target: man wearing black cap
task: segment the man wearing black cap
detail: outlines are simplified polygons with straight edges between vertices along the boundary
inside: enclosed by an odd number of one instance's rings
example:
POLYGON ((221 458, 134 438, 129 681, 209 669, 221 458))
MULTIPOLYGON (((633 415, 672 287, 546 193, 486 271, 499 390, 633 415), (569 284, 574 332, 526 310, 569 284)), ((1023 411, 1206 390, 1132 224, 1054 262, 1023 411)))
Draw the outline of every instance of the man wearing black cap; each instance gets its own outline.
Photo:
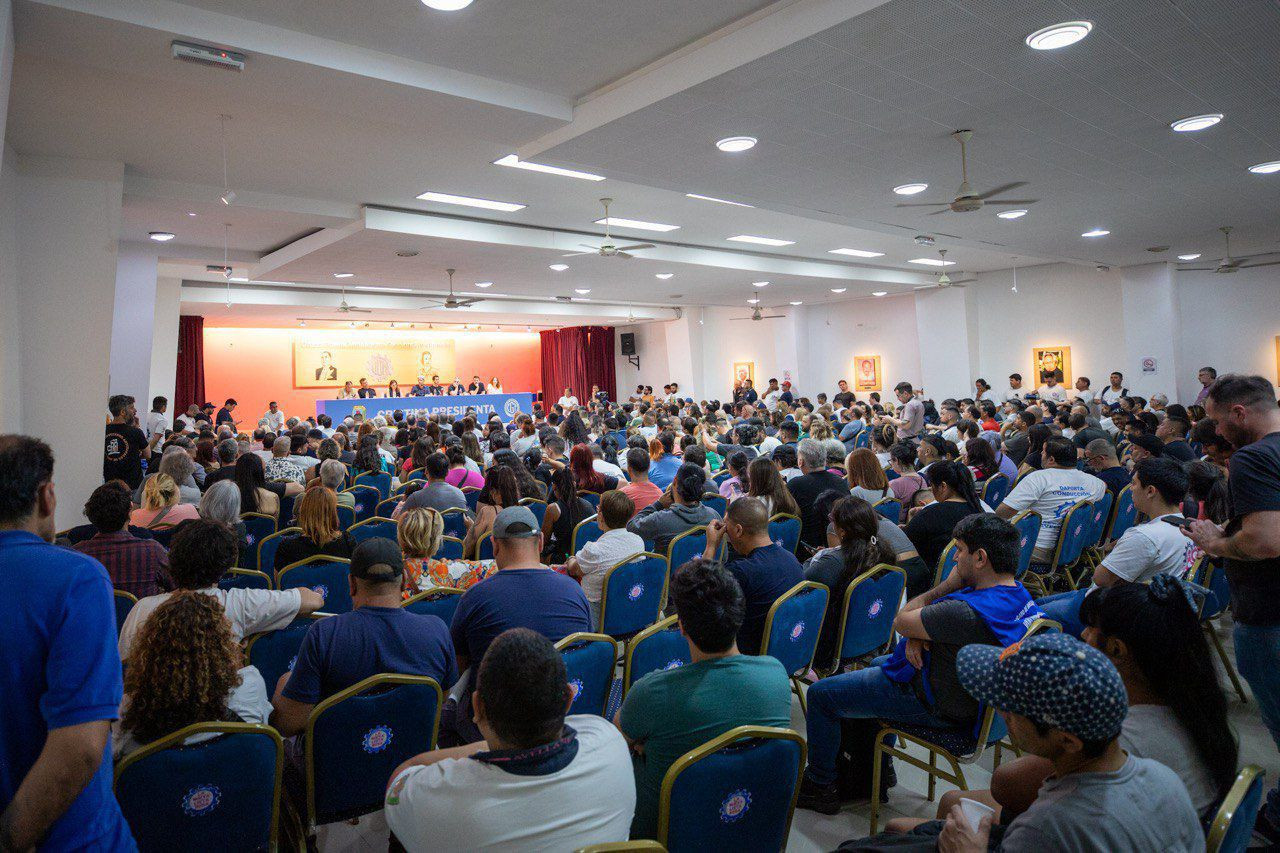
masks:
POLYGON ((349 581, 354 610, 317 621, 306 633, 292 671, 283 675, 276 687, 271 722, 284 737, 300 733, 313 707, 324 699, 375 674, 391 673, 434 677, 446 692, 457 679, 454 651, 447 626, 437 616, 412 614, 401 607, 403 559, 396 541, 374 537, 358 545, 351 556, 349 581))

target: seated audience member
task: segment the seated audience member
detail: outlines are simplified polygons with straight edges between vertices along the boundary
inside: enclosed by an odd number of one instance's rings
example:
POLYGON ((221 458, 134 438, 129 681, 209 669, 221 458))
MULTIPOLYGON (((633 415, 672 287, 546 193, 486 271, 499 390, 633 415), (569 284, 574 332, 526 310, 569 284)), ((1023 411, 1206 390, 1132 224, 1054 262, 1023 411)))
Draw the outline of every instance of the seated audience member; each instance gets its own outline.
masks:
POLYGON ((397 536, 404 559, 403 596, 407 598, 428 587, 444 587, 465 590, 488 577, 496 570, 491 560, 482 562, 457 559, 438 559, 434 556, 440 550, 444 533, 444 522, 442 514, 430 509, 411 509, 398 519, 397 536), (421 584, 424 577, 428 584, 421 584))
MULTIPOLYGON (((943 583, 903 605, 893 624, 901 638, 890 655, 876 659, 871 667, 822 679, 808 689, 808 719, 809 763, 799 797, 798 806, 834 815, 842 805, 836 782, 836 759, 841 746, 841 720, 879 718, 895 722, 936 727, 971 729, 977 719, 980 705, 958 682, 956 657, 963 645, 994 642, 1006 647, 1019 641, 1041 612, 1022 585, 1014 579, 1019 559, 1019 534, 1011 524, 990 514, 977 514, 962 519, 953 532, 957 545, 957 566, 943 583)), ((881 784, 887 789, 896 783, 890 760, 881 784)))
POLYGON ((649 479, 649 472, 651 463, 649 453, 641 448, 629 448, 624 456, 628 482, 619 489, 632 501, 635 513, 659 499, 663 489, 649 479))
POLYGON ((296 503, 297 526, 301 529, 300 533, 282 538, 275 553, 273 568, 278 571, 292 564, 310 557, 321 555, 346 559, 350 557, 355 544, 349 534, 341 528, 337 512, 336 493, 320 485, 313 485, 296 503))
POLYGON ((1092 589, 1128 583, 1146 583, 1159 574, 1182 579, 1195 560, 1197 549, 1177 525, 1184 520, 1182 505, 1187 493, 1187 475, 1181 464, 1171 459, 1149 458, 1137 464, 1133 473, 1131 494, 1137 511, 1150 520, 1127 529, 1093 573, 1093 584, 1091 588, 1052 595, 1039 601, 1047 616, 1061 624, 1067 633, 1079 637, 1083 628, 1079 618, 1079 609, 1086 594, 1092 589))
MULTIPOLYGON (((908 536, 926 565, 936 569, 942 554, 951 540, 954 527, 964 518, 984 511, 968 468, 964 463, 943 461, 931 466, 931 480, 934 502, 915 510, 905 529, 908 536)), ((981 443, 987 446, 981 439, 970 439, 981 443)))
MULTIPOLYGON (((971 438, 964 443, 964 458, 975 483, 983 483, 991 477, 1001 472, 992 445, 982 438, 971 438)), ((931 478, 925 477, 931 482, 931 478)))
POLYGON ((171 594, 148 618, 137 635, 125 675, 121 720, 115 732, 114 754, 118 760, 150 742, 197 722, 240 722, 266 724, 272 708, 261 674, 254 666, 241 665, 242 654, 218 600, 190 589, 171 594))
POLYGON ((644 508, 631 519, 627 526, 628 530, 646 540, 654 543, 653 551, 666 555, 673 539, 692 528, 707 525, 720 518, 717 512, 701 503, 707 481, 704 469, 686 463, 679 470, 676 477, 659 499, 644 508))
POLYGON ((1019 475, 1043 469, 1043 451, 1045 443, 1054 436, 1053 429, 1045 423, 1036 423, 1029 428, 1028 433, 1027 453, 1019 466, 1019 475))
MULTIPOLYGON (((326 459, 317 466, 319 470, 318 478, 322 486, 333 492, 338 506, 354 509, 355 503, 355 497, 353 493, 342 490, 348 472, 343 464, 335 459, 326 459)), ((297 507, 295 501, 295 516, 297 507)))
MULTIPOLYGON (((315 462, 304 470, 305 484, 309 486, 314 480, 320 476, 320 469, 324 462, 330 460, 339 461, 341 453, 338 443, 330 438, 320 438, 315 454, 315 462)), ((345 466, 342 472, 346 473, 345 466)), ((341 489, 341 483, 337 488, 341 489)), ((320 433, 317 429, 315 432, 320 433)))
POLYGON ((789 490, 786 482, 771 458, 759 457, 748 465, 748 477, 749 487, 746 494, 761 501, 770 517, 779 514, 791 515, 799 518, 800 514, 799 508, 789 490))
POLYGON ((484 478, 480 472, 471 469, 467 464, 469 460, 461 445, 452 445, 446 449, 445 454, 449 464, 449 471, 446 479, 447 483, 460 489, 469 488, 483 488, 484 478))
POLYGON ((1162 457, 1165 445, 1161 440, 1153 434, 1148 432, 1137 432, 1130 437, 1127 458, 1130 468, 1145 459, 1162 457))
POLYGON ((1019 412, 1015 417, 1008 418, 1004 434, 1004 445, 1005 451, 1015 464, 1020 468, 1030 450, 1030 428, 1039 423, 1039 410, 1032 407, 1019 412))
POLYGON ((845 592, 855 579, 882 563, 893 564, 896 558, 890 545, 878 536, 880 517, 867 501, 855 496, 837 498, 831 505, 828 532, 828 547, 816 553, 804 566, 804 579, 827 585, 830 594, 815 657, 815 666, 826 668, 833 664, 840 627, 845 592))
POLYGON ((789 484, 791 480, 802 475, 798 465, 797 445, 783 444, 774 450, 770 457, 785 481, 789 484))
MULTIPOLYGON (((572 579, 541 564, 542 536, 536 518, 527 506, 511 506, 498 511, 493 523, 493 546, 498 572, 465 592, 452 619, 451 631, 460 672, 481 661, 492 640, 508 628, 529 628, 556 642, 571 634, 592 631, 591 610, 581 586, 572 579)), ((469 743, 479 736, 471 720, 469 702, 465 697, 458 704, 455 726, 469 743)))
POLYGON ((601 602, 605 577, 610 569, 644 551, 644 541, 625 527, 634 514, 634 506, 624 490, 613 490, 602 494, 596 522, 602 532, 599 538, 584 545, 564 566, 565 573, 579 581, 590 605, 593 625, 598 629, 601 625, 601 602))
POLYGON ((201 495, 196 476, 197 471, 196 464, 185 448, 176 445, 170 447, 164 452, 156 469, 157 473, 167 474, 178 486, 180 495, 179 502, 186 504, 197 504, 201 495))
POLYGON ((805 578, 803 569, 793 553, 771 540, 768 528, 768 515, 762 502, 755 498, 743 497, 731 504, 724 520, 713 521, 708 525, 704 561, 717 559, 722 541, 728 539, 728 549, 725 555, 725 566, 741 587, 745 601, 745 614, 737 639, 737 646, 745 655, 762 653, 764 624, 770 608, 777 599, 805 578))
POLYGON ((354 610, 319 620, 307 629, 292 670, 282 675, 274 693, 271 723, 285 738, 302 732, 312 708, 323 700, 375 674, 388 673, 433 677, 446 692, 457 679, 458 673, 448 628, 438 616, 411 613, 401 607, 403 561, 397 543, 376 536, 359 544, 352 554, 349 581, 354 610))
POLYGON ((632 748, 636 787, 636 811, 630 837, 649 840, 656 837, 660 788, 667 770, 681 755, 734 728, 743 725, 786 727, 790 725, 790 691, 786 672, 776 658, 741 654, 735 641, 744 618, 745 602, 741 589, 728 571, 716 564, 696 559, 677 569, 669 588, 681 631, 690 643, 691 664, 647 674, 630 688, 615 722, 632 748))
POLYGON ((912 508, 924 502, 929 486, 924 477, 915 471, 916 461, 916 447, 908 442, 898 442, 890 448, 891 468, 899 475, 888 483, 892 496, 901 503, 901 521, 905 522, 912 508))
POLYGON ((305 475, 303 469, 290 459, 292 448, 292 440, 289 436, 281 435, 275 441, 272 446, 272 457, 265 467, 264 475, 267 480, 273 482, 291 482, 301 485, 305 483, 305 475))
MULTIPOLYGON (((603 475, 617 480, 619 488, 626 484, 626 475, 622 468, 608 459, 617 457, 615 452, 607 459, 604 450, 600 443, 593 443, 588 446, 593 458, 592 463, 594 470, 603 475)), ((600 440, 612 443, 616 451, 616 442, 610 436, 602 435, 600 440)))
POLYGON ((1162 455, 1182 463, 1193 461, 1198 457, 1186 439, 1190 429, 1190 424, 1183 418, 1168 416, 1157 428, 1154 434, 1164 442, 1162 455))
POLYGON ((546 638, 528 629, 511 629, 496 637, 479 666, 473 700, 477 725, 484 739, 460 748, 431 750, 407 761, 392 774, 386 800, 386 819, 397 840, 409 851, 438 850, 442 839, 454 839, 472 849, 505 849, 527 851, 565 851, 627 839, 635 808, 635 782, 627 762, 627 744, 616 728, 597 715, 565 715, 572 698, 563 659, 546 638))
MULTIPOLYGON (((236 562, 237 546, 234 532, 222 523, 198 519, 183 524, 175 531, 169 551, 170 574, 179 590, 193 590, 213 596, 221 604, 230 625, 233 639, 238 643, 249 635, 285 627, 300 615, 305 616, 321 609, 325 599, 314 590, 303 588, 281 590, 241 589, 222 590, 216 584, 236 562)), ((169 598, 170 592, 143 598, 133 607, 121 628, 118 645, 121 658, 126 661, 137 634, 152 612, 169 598)))
MULTIPOLYGON (((238 551, 241 556, 256 555, 256 546, 249 546, 247 524, 241 519, 239 490, 233 481, 220 481, 215 483, 206 490, 199 503, 198 511, 201 518, 222 523, 231 528, 236 535, 238 551)), ((246 565, 239 558, 236 565, 246 565)))
POLYGON ((1224 475, 1227 473, 1230 459, 1234 451, 1234 445, 1217 431, 1217 423, 1213 420, 1206 417, 1197 422, 1191 433, 1191 441, 1200 447, 1205 459, 1220 469, 1224 475))
POLYGON ((1117 456, 1115 445, 1107 438, 1091 440, 1084 448, 1084 459, 1087 470, 1103 481, 1107 490, 1115 497, 1131 481, 1131 473, 1125 466, 1121 465, 1117 456))
MULTIPOLYGON (((869 448, 858 448, 847 455, 845 464, 847 482, 851 494, 873 504, 892 495, 886 475, 874 453, 869 448)), ((922 448, 928 446, 933 451, 933 445, 922 444, 922 448)))
POLYGON ((1078 470, 1075 447, 1068 438, 1051 438, 1045 445, 1043 459, 1044 468, 1026 475, 1013 489, 996 510, 1001 518, 1008 519, 1027 509, 1036 511, 1042 520, 1033 555, 1033 563, 1049 564, 1057 544, 1062 521, 1071 506, 1082 500, 1097 501, 1106 490, 1106 484, 1094 475, 1078 470))
POLYGON ((467 518, 467 530, 463 545, 463 555, 473 555, 477 552, 479 541, 491 531, 497 514, 503 509, 519 505, 520 495, 516 474, 512 468, 504 465, 496 465, 491 467, 486 475, 485 486, 478 496, 476 513, 474 519, 467 518))
POLYGON ((542 533, 545 544, 544 561, 549 564, 564 563, 570 549, 573 531, 580 522, 595 514, 595 508, 584 498, 579 495, 575 474, 567 467, 553 472, 551 479, 552 490, 542 523, 542 533))
POLYGON ((725 461, 725 470, 731 475, 719 484, 718 493, 730 504, 746 493, 749 487, 748 471, 749 460, 745 452, 738 451, 728 456, 725 461))
POLYGON ((821 443, 810 439, 804 439, 799 443, 797 452, 801 476, 790 479, 787 485, 800 511, 801 523, 801 543, 809 550, 802 553, 807 554, 824 546, 826 541, 827 516, 817 511, 816 500, 824 491, 833 490, 846 492, 850 489, 845 478, 826 470, 826 452, 821 443))
POLYGON ((192 503, 180 503, 180 492, 173 479, 168 474, 158 473, 147 478, 143 484, 140 507, 131 511, 129 519, 130 524, 150 529, 170 527, 184 521, 199 517, 197 506, 192 503))
POLYGON ((398 508, 399 513, 415 508, 429 508, 442 512, 448 509, 468 509, 466 497, 459 487, 449 484, 450 462, 445 454, 437 452, 430 455, 426 460, 425 471, 427 484, 404 500, 398 508))
POLYGON ((1077 448, 1079 456, 1083 457, 1087 449, 1088 444, 1096 440, 1110 440, 1107 432, 1099 427, 1091 425, 1088 417, 1084 412, 1077 409, 1070 417, 1070 427, 1073 432, 1071 439, 1077 448))
MULTIPOLYGON (((596 470, 594 457, 587 442, 576 443, 571 449, 569 456, 569 468, 574 475, 578 489, 599 494, 617 488, 620 484, 616 477, 603 474, 596 470)), ((575 411, 570 419, 576 422, 578 429, 585 432, 585 426, 575 411)))
POLYGON ((256 512, 279 517, 280 497, 302 494, 302 487, 296 483, 266 482, 263 460, 254 453, 247 453, 237 459, 236 466, 235 480, 241 494, 241 513, 256 512))
POLYGON ((93 537, 77 543, 74 549, 99 561, 107 571, 114 588, 128 592, 139 598, 173 589, 173 583, 168 573, 168 551, 155 540, 137 538, 126 529, 131 513, 131 499, 126 486, 119 481, 111 481, 96 488, 84 506, 84 513, 97 532, 93 537))
POLYGON ((681 466, 681 458, 675 454, 675 433, 668 430, 664 430, 648 443, 650 460, 649 473, 649 480, 657 487, 664 490, 670 486, 681 466))
POLYGON ((1184 502, 1184 516, 1195 519, 1206 519, 1225 525, 1232 515, 1231 500, 1225 473, 1208 459, 1195 461, 1186 467, 1187 479, 1187 496, 1184 502))

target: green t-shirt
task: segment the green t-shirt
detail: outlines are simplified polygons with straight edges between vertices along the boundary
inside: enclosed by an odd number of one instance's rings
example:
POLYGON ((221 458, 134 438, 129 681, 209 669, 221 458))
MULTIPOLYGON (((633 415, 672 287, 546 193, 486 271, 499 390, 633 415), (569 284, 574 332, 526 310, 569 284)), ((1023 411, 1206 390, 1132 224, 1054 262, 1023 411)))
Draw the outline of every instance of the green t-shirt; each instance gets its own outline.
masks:
POLYGON ((644 755, 633 759, 637 799, 631 838, 655 839, 657 834, 657 813, 662 781, 669 767, 682 755, 733 728, 747 724, 787 728, 791 722, 791 698, 789 681, 781 663, 774 657, 741 655, 692 663, 676 669, 656 671, 643 677, 630 688, 618 718, 621 730, 631 740, 643 743, 644 755))

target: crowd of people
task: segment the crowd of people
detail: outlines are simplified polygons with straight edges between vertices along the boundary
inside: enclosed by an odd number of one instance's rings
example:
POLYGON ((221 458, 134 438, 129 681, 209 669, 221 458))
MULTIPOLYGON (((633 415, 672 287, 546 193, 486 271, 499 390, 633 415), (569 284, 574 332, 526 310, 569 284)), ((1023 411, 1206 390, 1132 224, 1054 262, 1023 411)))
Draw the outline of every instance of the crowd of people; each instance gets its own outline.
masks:
MULTIPOLYGON (((597 843, 656 838, 663 777, 680 756, 739 725, 792 726, 792 675, 766 649, 765 625, 773 604, 805 580, 824 585, 830 595, 805 693, 807 753, 797 806, 829 815, 897 785, 890 758, 873 777, 869 756, 881 722, 967 733, 987 706, 998 709, 1023 756, 998 769, 988 791, 948 792, 934 821, 893 821, 881 835, 851 841, 847 849, 1195 850, 1246 756, 1240 755, 1200 616, 1210 590, 1191 582, 1205 561, 1226 572, 1236 660, 1269 731, 1280 743, 1280 410, 1268 379, 1202 369, 1202 392, 1187 405, 1131 394, 1117 372, 1099 394, 1081 377, 1069 392, 1051 371, 1032 389, 1015 373, 1000 392, 980 378, 969 397, 928 400, 908 383, 860 401, 843 380, 830 398, 772 380, 762 394, 744 379, 727 401, 691 399, 671 382, 656 396, 648 385, 618 403, 596 388, 581 404, 573 393, 505 422, 498 416, 286 417, 274 402, 251 431, 235 419, 236 402, 189 409, 169 426, 163 397, 144 419, 129 396, 110 398, 102 482, 83 507, 87 524, 57 531, 54 456, 36 437, 0 436, 0 560, 16 593, 0 599, 0 680, 7 708, 0 726, 0 848, 131 848, 130 831, 111 792, 112 762, 191 723, 230 720, 267 724, 295 739, 323 700, 380 672, 431 677, 448 694, 438 748, 407 760, 387 779, 386 824, 407 850, 429 849, 445 837, 466 848, 569 850, 597 843), (604 581, 610 568, 646 552, 665 553, 690 530, 705 533, 705 550, 670 570, 668 606, 689 646, 689 663, 646 675, 629 688, 614 719, 567 713, 575 695, 555 642, 601 628, 604 581), (244 513, 262 513, 298 530, 283 537, 268 573, 320 554, 349 560, 350 611, 313 620, 289 672, 270 685, 243 657, 243 640, 324 611, 326 593, 311 589, 223 589, 218 582, 250 552, 244 513), (892 622, 896 640, 871 660, 843 660, 837 642, 845 590, 888 565, 905 574, 905 599, 892 622), (1071 576, 1049 572, 1073 506, 1129 496, 1140 519, 1071 576), (352 539, 338 510, 355 504, 347 485, 359 474, 388 475, 397 538, 352 539), (463 591, 451 623, 403 608, 409 597, 441 586, 463 591), (1032 511, 1042 520, 1030 558, 1031 590, 1016 521, 1032 511), (798 520, 796 547, 774 541, 769 525, 780 516, 798 520), (138 598, 117 632, 112 589, 138 598), (455 524, 462 558, 440 558, 447 526, 455 524), (993 814, 971 824, 959 797, 988 804, 993 814), (590 518, 599 532, 583 545, 573 535, 590 518)), ((1254 832, 1280 842, 1280 788, 1259 811, 1254 832)))

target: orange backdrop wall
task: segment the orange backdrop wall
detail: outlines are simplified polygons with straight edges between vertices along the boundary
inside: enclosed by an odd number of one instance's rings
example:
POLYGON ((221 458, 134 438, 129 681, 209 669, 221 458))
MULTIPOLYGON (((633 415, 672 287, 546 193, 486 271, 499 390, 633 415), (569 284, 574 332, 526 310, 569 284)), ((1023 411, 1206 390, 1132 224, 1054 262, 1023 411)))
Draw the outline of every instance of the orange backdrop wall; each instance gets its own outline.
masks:
MULTIPOLYGON (((315 414, 315 400, 331 393, 323 389, 294 389, 293 384, 293 331, 288 329, 224 328, 206 326, 204 333, 204 356, 206 398, 220 406, 226 398, 235 398, 240 404, 236 414, 246 428, 252 428, 271 400, 276 400, 286 415, 303 417, 315 414)), ((497 332, 423 333, 423 338, 454 338, 457 371, 466 382, 477 373, 487 382, 494 376, 499 376, 507 392, 537 392, 540 384, 540 342, 537 334, 497 332)), ((397 377, 406 395, 416 377, 397 377)))

